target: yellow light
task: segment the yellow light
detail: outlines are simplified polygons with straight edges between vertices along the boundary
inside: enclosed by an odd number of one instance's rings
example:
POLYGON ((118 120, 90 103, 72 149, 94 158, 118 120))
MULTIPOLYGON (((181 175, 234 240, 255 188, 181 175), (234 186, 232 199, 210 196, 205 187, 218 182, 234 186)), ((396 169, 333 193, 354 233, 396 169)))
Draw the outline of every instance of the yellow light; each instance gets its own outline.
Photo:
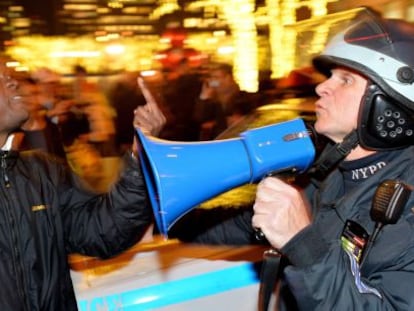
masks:
POLYGON ((202 22, 201 19, 197 18, 186 18, 184 21, 184 27, 187 28, 194 28, 196 27, 202 22))
MULTIPOLYGON (((277 78, 285 76, 296 67, 297 55, 296 51, 297 45, 296 37, 297 33, 295 27, 286 27, 296 23, 296 12, 299 7, 306 6, 310 8, 312 16, 322 16, 327 14, 327 4, 330 0, 311 0, 307 1, 291 0, 266 0, 266 4, 269 18, 269 34, 271 49, 271 64, 272 78, 277 78)), ((320 49, 321 45, 325 43, 327 34, 325 28, 320 28, 313 38, 313 42, 311 48, 316 49, 320 49)))
POLYGON ((125 51, 125 47, 123 45, 119 44, 111 44, 113 45, 108 45, 105 50, 108 54, 113 55, 120 55, 124 53, 125 51))
POLYGON ((19 5, 11 5, 13 6, 9 6, 9 11, 12 12, 23 12, 23 7, 19 5))
POLYGON ((79 11, 92 10, 96 10, 97 8, 97 6, 93 4, 65 4, 64 6, 64 10, 72 10, 79 11))
MULTIPOLYGON (((320 52, 323 48, 327 40, 329 32, 329 27, 328 27, 322 23, 321 22, 321 26, 317 27, 317 28, 314 34, 312 42, 310 48, 310 54, 315 54, 320 52)), ((326 8, 328 0, 314 0, 311 4, 312 14, 313 12, 312 16, 316 17, 326 15, 327 13, 327 8, 326 8)))
MULTIPOLYGON (((280 72, 286 75, 295 68, 296 41, 296 31, 293 29, 283 29, 282 43, 281 41, 282 47, 281 51, 282 53, 282 60, 279 64, 280 68, 280 72)), ((296 22, 296 9, 298 5, 299 0, 286 0, 282 2, 281 11, 281 21, 282 25, 287 25, 292 24, 296 22)))
POLYGON ((158 20, 161 16, 166 15, 180 9, 180 6, 178 5, 177 0, 159 0, 159 5, 151 14, 149 19, 153 19, 158 20))
POLYGON ((30 19, 28 18, 16 18, 11 21, 11 25, 12 25, 17 28, 21 28, 28 27, 31 25, 30 19))
POLYGON ((257 35, 254 13, 255 1, 251 0, 235 0, 223 2, 221 7, 228 23, 232 33, 234 49, 233 60, 234 76, 240 87, 240 89, 253 92, 258 91, 258 58, 257 35))
POLYGON ((266 0, 267 14, 269 18, 269 40, 270 44, 271 56, 270 65, 272 74, 272 78, 278 78, 284 75, 279 66, 280 61, 279 56, 281 52, 282 46, 282 42, 283 26, 280 20, 280 15, 279 0, 266 0))
POLYGON ((14 68, 20 66, 20 62, 14 61, 10 61, 6 62, 6 67, 10 68, 14 68))
POLYGON ((224 54, 222 55, 228 54, 232 54, 234 51, 234 47, 230 46, 222 46, 217 49, 217 53, 220 54, 224 54))
POLYGON ((16 66, 15 71, 20 72, 28 72, 29 70, 30 69, 26 66, 20 66, 18 67, 17 68, 16 66))
POLYGON ((160 43, 165 44, 170 44, 171 40, 170 38, 165 37, 161 37, 159 40, 160 43))
POLYGON ((154 76, 157 72, 154 70, 143 70, 145 71, 141 71, 140 74, 141 76, 145 77, 149 77, 154 76))
POLYGON ((108 3, 108 7, 112 8, 117 9, 123 8, 123 4, 118 0, 112 0, 114 1, 109 1, 108 3))
POLYGON ((211 38, 207 38, 205 42, 206 42, 207 45, 211 45, 216 44, 218 43, 218 39, 213 37, 209 37, 211 38))
POLYGON ((218 37, 222 37, 226 36, 226 31, 222 30, 218 31, 215 31, 213 32, 213 36, 218 37))
MULTIPOLYGON (((226 22, 220 22, 230 28, 227 32, 222 30, 206 34, 197 40, 193 40, 195 35, 190 36, 186 43, 215 57, 220 61, 225 61, 233 64, 235 77, 242 89, 247 90, 254 90, 258 87, 259 49, 266 49, 262 43, 259 47, 256 25, 269 21, 269 39, 271 43, 272 55, 270 59, 273 77, 277 74, 283 75, 294 67, 296 41, 296 32, 286 31, 287 25, 296 23, 296 13, 298 6, 308 5, 313 16, 325 14, 327 0, 300 1, 296 0, 266 0, 266 13, 261 11, 259 20, 254 0, 201 0, 205 16, 210 16, 209 22, 219 22, 219 18, 224 18, 226 22)), ((130 41, 123 41, 128 38, 117 35, 122 31, 134 31, 143 25, 136 25, 128 29, 115 27, 102 28, 106 33, 95 33, 96 38, 63 40, 59 38, 43 39, 20 39, 12 46, 7 47, 7 52, 13 52, 15 59, 24 60, 23 64, 30 64, 31 68, 35 67, 48 66, 62 73, 69 73, 74 62, 80 62, 88 67, 88 72, 111 72, 127 67, 141 70, 161 66, 154 59, 154 51, 159 51, 167 47, 168 42, 160 41, 158 36, 152 36, 147 38, 130 36, 130 41), (125 47, 121 58, 117 57, 122 49, 107 46, 114 39, 125 47)), ((160 0, 160 9, 157 14, 164 14, 169 11, 179 9, 177 0, 160 0)), ((324 42, 324 33, 322 28, 319 33, 313 37, 314 41, 313 47, 321 46, 324 42)), ((109 12, 110 9, 95 6, 98 13, 102 10, 109 12)), ((187 5, 194 6, 195 2, 187 5)), ((110 2, 123 2, 114 0, 110 2)), ((190 19, 189 23, 195 22, 190 19)))
POLYGON ((54 58, 76 58, 80 57, 89 58, 94 57, 98 57, 102 54, 98 51, 63 51, 59 52, 54 52, 50 53, 50 56, 54 58))
POLYGON ((122 12, 126 14, 134 14, 139 12, 137 7, 126 7, 128 8, 123 8, 122 12))
POLYGON ((99 36, 94 39, 98 42, 105 42, 109 41, 108 37, 106 36, 99 36))
POLYGON ((24 10, 22 6, 10 6, 9 9, 10 12, 22 12, 24 10))
POLYGON ((110 11, 110 9, 106 7, 104 8, 105 7, 100 7, 96 9, 96 12, 100 14, 102 14, 109 13, 110 11))
POLYGON ((112 33, 107 35, 108 39, 114 40, 112 39, 117 39, 121 36, 117 33, 112 33))

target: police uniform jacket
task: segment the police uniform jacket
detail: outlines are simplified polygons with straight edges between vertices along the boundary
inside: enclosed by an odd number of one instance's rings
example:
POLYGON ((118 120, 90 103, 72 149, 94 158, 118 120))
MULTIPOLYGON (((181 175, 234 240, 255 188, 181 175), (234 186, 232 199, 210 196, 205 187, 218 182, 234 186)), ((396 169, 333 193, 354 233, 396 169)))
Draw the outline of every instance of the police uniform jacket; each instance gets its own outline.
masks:
MULTIPOLYGON (((280 251, 288 260, 289 264, 284 268, 281 278, 281 288, 279 292, 279 310, 331 310, 371 310, 414 310, 414 296, 411 288, 414 283, 414 193, 410 195, 403 212, 397 223, 384 225, 378 235, 361 268, 357 261, 344 247, 342 238, 345 225, 348 221, 353 221, 362 227, 369 234, 373 233, 375 224, 370 215, 374 195, 379 184, 388 179, 401 181, 414 186, 414 146, 405 149, 393 151, 393 159, 384 167, 344 195, 344 181, 341 173, 337 168, 320 184, 311 184, 306 190, 313 209, 313 222, 290 240, 280 251)), ((176 236, 185 241, 220 244, 238 244, 254 243, 254 233, 251 223, 252 210, 226 208, 221 211, 196 209, 186 215, 171 232, 176 236)))

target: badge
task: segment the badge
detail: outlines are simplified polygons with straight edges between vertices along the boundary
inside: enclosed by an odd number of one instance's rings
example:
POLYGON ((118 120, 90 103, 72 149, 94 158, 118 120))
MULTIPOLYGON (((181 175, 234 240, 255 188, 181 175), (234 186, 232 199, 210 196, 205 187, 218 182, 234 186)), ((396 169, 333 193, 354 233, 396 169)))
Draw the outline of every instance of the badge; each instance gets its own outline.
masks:
POLYGON ((342 233, 341 240, 343 249, 349 253, 353 255, 358 263, 360 262, 365 246, 369 238, 369 235, 363 227, 357 223, 351 220, 347 220, 342 233))
POLYGON ((351 271, 354 277, 355 284, 359 292, 363 294, 373 294, 382 299, 382 296, 378 290, 374 288, 369 286, 363 282, 361 278, 361 274, 359 265, 366 245, 369 238, 368 234, 362 226, 355 222, 351 220, 347 220, 343 230, 341 238, 342 246, 348 256, 350 260, 351 267, 351 271))

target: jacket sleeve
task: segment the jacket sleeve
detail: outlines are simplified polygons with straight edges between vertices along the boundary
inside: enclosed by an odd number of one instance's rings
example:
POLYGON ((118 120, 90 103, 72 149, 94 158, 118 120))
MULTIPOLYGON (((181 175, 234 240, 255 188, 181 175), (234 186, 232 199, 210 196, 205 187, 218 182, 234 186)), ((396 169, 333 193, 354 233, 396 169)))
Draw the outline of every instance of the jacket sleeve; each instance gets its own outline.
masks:
MULTIPOLYGON (((258 240, 256 237, 256 232, 252 226, 253 206, 253 202, 245 202, 241 204, 220 206, 213 208, 198 208, 194 209, 182 217, 172 228, 169 233, 169 237, 174 237, 180 239, 181 241, 208 244, 243 245, 252 244, 269 245, 266 239, 258 240)), ((296 180, 299 187, 309 184, 309 181, 305 175, 301 180, 296 180)), ((315 190, 315 186, 308 192, 310 193, 315 190)))
POLYGON ((73 185, 71 178, 62 176, 62 180, 59 193, 62 219, 67 248, 69 252, 76 252, 87 255, 105 258, 115 255, 139 241, 152 221, 152 210, 147 199, 146 188, 138 163, 129 155, 125 155, 124 160, 124 169, 117 183, 114 184, 108 193, 92 195, 73 185))
POLYGON ((201 208, 197 208, 184 215, 171 229, 169 233, 169 237, 177 238, 185 242, 191 242, 205 244, 244 245, 258 243, 254 236, 254 231, 251 224, 252 210, 251 206, 243 207, 220 207, 209 209, 201 208))
MULTIPOLYGON (((289 258, 291 265, 284 270, 285 281, 293 294, 300 310, 382 310, 414 310, 414 297, 412 293, 412 285, 414 281, 414 215, 410 215, 405 219, 400 220, 397 224, 384 227, 374 245, 361 271, 359 266, 352 263, 352 259, 343 249, 340 242, 329 244, 323 239, 323 235, 319 228, 308 227, 292 239, 281 251, 289 258)), ((410 207, 414 204, 412 199, 410 207)))

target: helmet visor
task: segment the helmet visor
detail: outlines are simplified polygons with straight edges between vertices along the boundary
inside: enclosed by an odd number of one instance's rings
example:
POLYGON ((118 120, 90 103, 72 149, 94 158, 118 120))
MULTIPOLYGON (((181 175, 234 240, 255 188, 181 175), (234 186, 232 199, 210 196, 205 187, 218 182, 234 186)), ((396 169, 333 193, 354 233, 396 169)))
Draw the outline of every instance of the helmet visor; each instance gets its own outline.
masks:
POLYGON ((414 109, 414 52, 414 25, 403 20, 389 19, 384 19, 378 14, 368 8, 360 8, 354 10, 330 15, 318 20, 312 20, 295 26, 298 32, 297 67, 305 63, 312 63, 317 70, 328 76, 332 67, 341 66, 349 67, 366 76, 377 84, 390 96, 410 109, 414 109))
MULTIPOLYGON (((288 26, 296 30, 298 46, 296 53, 296 67, 303 67, 312 64, 312 60, 319 55, 330 55, 331 50, 342 43, 357 48, 362 48, 370 50, 371 54, 374 50, 378 55, 384 55, 410 67, 414 67, 414 53, 412 53, 414 46, 414 26, 401 20, 383 19, 376 12, 364 7, 356 9, 324 16, 320 18, 316 18, 301 22, 288 26)), ((348 57, 352 60, 352 55, 346 55, 344 49, 343 54, 333 55, 338 56, 348 57)))

